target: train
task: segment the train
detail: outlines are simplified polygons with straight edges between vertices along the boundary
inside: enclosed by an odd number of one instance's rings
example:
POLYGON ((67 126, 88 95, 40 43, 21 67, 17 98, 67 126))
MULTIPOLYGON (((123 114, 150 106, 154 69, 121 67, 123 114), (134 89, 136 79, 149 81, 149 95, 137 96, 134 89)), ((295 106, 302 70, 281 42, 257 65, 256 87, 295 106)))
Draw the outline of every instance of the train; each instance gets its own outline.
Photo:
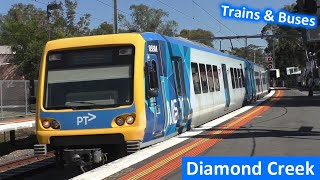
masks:
POLYGON ((92 36, 79 37, 60 39, 47 42, 43 54, 39 75, 36 112, 36 133, 38 141, 34 148, 35 154, 46 154, 49 149, 54 149, 57 165, 76 164, 82 168, 95 164, 102 164, 113 159, 125 156, 135 152, 142 148, 155 144, 222 116, 253 102, 267 94, 269 87, 268 73, 266 69, 248 60, 223 53, 212 48, 180 37, 170 37, 151 32, 143 33, 128 33, 92 36))

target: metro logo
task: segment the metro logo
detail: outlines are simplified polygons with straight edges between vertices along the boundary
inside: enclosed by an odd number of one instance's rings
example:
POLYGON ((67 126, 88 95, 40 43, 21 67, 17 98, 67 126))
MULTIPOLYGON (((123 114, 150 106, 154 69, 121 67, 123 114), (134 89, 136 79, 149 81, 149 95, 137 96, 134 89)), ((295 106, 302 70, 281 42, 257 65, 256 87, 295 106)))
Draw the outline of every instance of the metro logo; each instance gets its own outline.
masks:
POLYGON ((83 123, 86 125, 89 124, 87 123, 97 118, 96 117, 96 116, 90 113, 88 113, 88 116, 78 116, 77 119, 77 126, 78 126, 83 123))

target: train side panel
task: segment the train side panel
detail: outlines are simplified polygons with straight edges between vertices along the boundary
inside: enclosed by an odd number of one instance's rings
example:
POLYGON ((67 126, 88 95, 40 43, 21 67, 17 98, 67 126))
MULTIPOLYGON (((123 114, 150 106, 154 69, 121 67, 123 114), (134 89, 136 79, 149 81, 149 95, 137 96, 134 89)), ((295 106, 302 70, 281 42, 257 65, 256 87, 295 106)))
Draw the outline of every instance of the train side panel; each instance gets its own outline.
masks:
POLYGON ((145 61, 145 65, 155 60, 157 61, 156 66, 158 77, 159 97, 158 99, 152 98, 146 98, 145 102, 147 123, 146 133, 143 141, 145 145, 169 138, 177 133, 180 127, 184 128, 191 118, 192 109, 190 103, 189 75, 190 69, 188 65, 190 64, 190 48, 183 46, 180 44, 172 43, 168 40, 158 35, 150 33, 143 34, 143 36, 146 40, 145 61), (159 104, 161 100, 163 104, 159 104))
POLYGON ((237 69, 236 74, 244 66, 244 61, 242 61, 219 55, 195 49, 191 49, 191 61, 194 73, 189 75, 194 79, 190 80, 191 100, 191 104, 193 108, 194 112, 192 118, 192 125, 197 126, 207 122, 220 116, 226 114, 239 108, 242 106, 242 102, 244 101, 245 89, 241 80, 241 89, 236 78, 240 78, 240 74, 237 74, 232 80, 231 75, 231 69, 237 69), (212 79, 207 78, 209 73, 208 68, 210 70, 209 66, 216 66, 218 71, 218 75, 219 83, 214 82, 213 85, 215 86, 213 92, 210 91, 210 82, 212 79), (227 87, 224 87, 224 80, 222 70, 222 64, 226 64, 228 86, 230 95, 230 104, 226 105, 227 103, 226 95, 225 95, 227 87), (196 86, 199 86, 198 80, 200 83, 200 91, 196 90, 195 93, 196 86), (217 89, 221 89, 218 92, 217 89), (198 74, 195 72, 199 72, 198 74))

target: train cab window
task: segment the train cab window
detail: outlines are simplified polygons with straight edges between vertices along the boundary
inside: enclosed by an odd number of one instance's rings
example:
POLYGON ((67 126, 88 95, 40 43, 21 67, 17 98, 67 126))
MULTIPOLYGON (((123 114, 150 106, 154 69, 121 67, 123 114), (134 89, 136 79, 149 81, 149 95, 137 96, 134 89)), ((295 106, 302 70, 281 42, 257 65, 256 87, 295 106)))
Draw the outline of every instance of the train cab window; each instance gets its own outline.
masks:
MULTIPOLYGON (((146 77, 149 77, 147 78, 146 79, 147 83, 147 87, 146 87, 147 89, 156 90, 158 89, 158 81, 157 70, 155 61, 152 61, 150 68, 149 66, 148 74, 146 74, 146 77)), ((148 65, 149 64, 145 63, 145 67, 148 67, 148 65)))
POLYGON ((199 73, 198 64, 196 63, 191 63, 192 75, 193 79, 194 89, 195 94, 199 94, 201 93, 200 82, 199 73))
POLYGON ((202 92, 204 93, 208 93, 208 87, 207 78, 205 66, 204 64, 199 64, 200 72, 201 82, 202 88, 202 92))
POLYGON ((177 85, 177 92, 178 96, 181 96, 182 94, 181 79, 179 70, 179 66, 178 61, 172 61, 174 70, 175 71, 174 75, 175 75, 176 82, 175 82, 177 85))
POLYGON ((151 73, 149 74, 151 75, 150 78, 150 82, 151 88, 156 89, 158 89, 158 81, 157 70, 155 61, 152 61, 151 73))
POLYGON ((232 88, 235 89, 235 80, 234 69, 232 68, 230 68, 231 76, 232 84, 232 88))
POLYGON ((239 82, 239 88, 242 88, 243 86, 243 82, 241 76, 240 69, 237 69, 237 71, 239 82))
POLYGON ((214 92, 214 80, 213 76, 212 67, 211 65, 206 65, 207 73, 209 87, 209 91, 212 92, 214 92))
POLYGON ((217 66, 213 65, 212 67, 213 71, 214 81, 215 90, 217 91, 221 91, 220 90, 219 76, 218 73, 217 66))

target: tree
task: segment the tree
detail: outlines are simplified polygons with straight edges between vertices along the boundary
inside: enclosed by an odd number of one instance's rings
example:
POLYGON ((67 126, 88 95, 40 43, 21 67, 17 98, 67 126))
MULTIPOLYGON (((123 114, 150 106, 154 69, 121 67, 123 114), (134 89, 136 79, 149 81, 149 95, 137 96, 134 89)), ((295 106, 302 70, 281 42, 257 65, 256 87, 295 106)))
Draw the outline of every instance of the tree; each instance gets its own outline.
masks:
POLYGON ((268 65, 266 58, 266 54, 265 54, 263 49, 258 46, 251 44, 246 47, 237 48, 233 48, 231 51, 231 54, 235 55, 235 56, 243 58, 251 61, 264 66, 265 67, 267 67, 267 63, 268 65))
MULTIPOLYGON (((265 50, 265 53, 272 54, 274 46, 275 57, 275 65, 277 69, 280 69, 280 75, 283 80, 286 74, 286 68, 294 66, 303 66, 305 62, 304 59, 304 52, 301 50, 304 49, 303 45, 303 41, 299 31, 299 29, 294 28, 286 26, 281 26, 273 24, 269 24, 264 26, 262 30, 262 34, 285 35, 298 35, 295 37, 275 39, 270 37, 266 39, 268 46, 265 50)), ((283 9, 293 13, 295 4, 291 4, 293 5, 286 5, 283 9)))
POLYGON ((201 29, 191 30, 184 29, 180 31, 180 36, 188 39, 193 40, 202 39, 197 41, 211 47, 213 47, 212 39, 210 39, 214 36, 212 32, 210 31, 205 30, 201 29))
MULTIPOLYGON (((44 46, 48 40, 47 30, 49 29, 47 15, 46 11, 37 8, 31 4, 24 4, 20 3, 12 6, 8 13, 0 18, 0 31, 1 43, 12 47, 12 49, 15 54, 11 62, 17 66, 17 72, 29 79, 36 79, 38 74, 39 64, 44 46)), ((80 36, 89 34, 90 30, 88 27, 90 22, 90 15, 86 14, 77 22, 75 22, 75 11, 77 3, 70 0, 65 0, 65 10, 62 2, 59 2, 60 7, 52 11, 52 14, 50 20, 51 28, 51 39, 75 36, 80 36), (66 19, 64 16, 65 12, 67 15, 66 19)))
POLYGON ((166 35, 172 36, 176 35, 177 31, 178 24, 177 22, 173 20, 167 21, 165 19, 169 14, 161 9, 154 9, 142 4, 138 5, 131 5, 129 9, 132 11, 131 16, 131 20, 127 20, 126 17, 120 14, 119 16, 119 20, 122 25, 123 26, 128 30, 135 30, 139 32, 157 32, 166 35))
POLYGON ((89 29, 91 15, 89 14, 83 14, 80 18, 78 22, 76 22, 76 15, 77 1, 65 0, 64 4, 60 1, 61 2, 54 1, 52 2, 58 4, 59 8, 52 10, 50 21, 51 29, 52 29, 53 39, 59 38, 70 37, 89 35, 90 33, 90 27, 89 29))
POLYGON ((13 64, 17 65, 17 70, 23 75, 27 78, 35 78, 36 74, 35 72, 38 72, 39 62, 44 45, 47 39, 47 34, 44 27, 46 23, 46 12, 35 8, 32 4, 26 5, 20 3, 13 6, 0 22, 0 26, 2 39, 2 43, 11 46, 14 53, 16 53, 12 61, 13 64))
POLYGON ((100 24, 98 28, 93 29, 91 32, 92 35, 99 35, 108 34, 112 34, 113 32, 113 27, 112 25, 107 23, 108 22, 104 22, 100 24))

